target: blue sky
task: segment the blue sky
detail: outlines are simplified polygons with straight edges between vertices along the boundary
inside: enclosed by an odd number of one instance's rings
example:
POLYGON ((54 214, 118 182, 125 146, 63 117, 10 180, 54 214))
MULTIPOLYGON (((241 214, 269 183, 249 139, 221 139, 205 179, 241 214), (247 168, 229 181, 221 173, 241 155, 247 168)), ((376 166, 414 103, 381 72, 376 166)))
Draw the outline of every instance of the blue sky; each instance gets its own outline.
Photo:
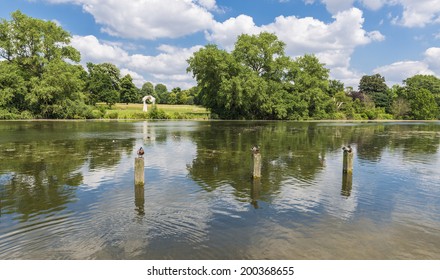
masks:
POLYGON ((55 21, 72 34, 72 45, 81 52, 83 65, 87 62, 111 62, 118 66, 123 74, 131 74, 138 87, 148 80, 154 84, 163 83, 170 89, 178 86, 185 89, 196 84, 186 69, 186 60, 192 53, 208 43, 214 44, 231 51, 237 36, 243 33, 257 34, 263 31, 274 32, 286 45, 286 54, 294 58, 309 53, 315 54, 330 70, 331 78, 342 81, 347 86, 357 88, 361 76, 378 73, 384 76, 389 85, 400 83, 405 79, 416 74, 432 74, 440 77, 440 0, 131 0, 127 1, 113 0, 0 0, 0 17, 10 19, 10 13, 18 9, 30 16, 42 19, 55 21))

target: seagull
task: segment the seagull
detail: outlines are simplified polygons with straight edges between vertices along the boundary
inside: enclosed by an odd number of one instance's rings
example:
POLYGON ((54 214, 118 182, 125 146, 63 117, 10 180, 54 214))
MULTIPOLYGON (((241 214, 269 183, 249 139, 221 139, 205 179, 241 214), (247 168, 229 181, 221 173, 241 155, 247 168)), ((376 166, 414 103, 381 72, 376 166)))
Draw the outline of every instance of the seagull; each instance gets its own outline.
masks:
POLYGON ((137 152, 137 153, 139 157, 143 157, 144 153, 144 151, 142 147, 140 147, 140 148, 137 152))
POLYGON ((346 151, 350 153, 352 152, 352 149, 350 145, 349 144, 346 148, 345 145, 342 149, 345 151, 346 151))

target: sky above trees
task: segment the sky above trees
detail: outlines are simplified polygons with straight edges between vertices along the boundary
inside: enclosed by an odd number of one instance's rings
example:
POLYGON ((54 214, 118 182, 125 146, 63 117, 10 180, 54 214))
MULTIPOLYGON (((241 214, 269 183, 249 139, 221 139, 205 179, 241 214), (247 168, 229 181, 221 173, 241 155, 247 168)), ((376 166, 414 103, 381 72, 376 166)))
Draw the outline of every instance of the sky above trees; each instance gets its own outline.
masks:
POLYGON ((313 53, 330 69, 330 78, 343 81, 346 86, 357 87, 362 76, 380 73, 390 86, 416 74, 431 74, 440 77, 440 1, 436 0, 235 0, 135 0, 128 1, 110 0, 36 0, 20 1, 0 0, 0 17, 10 20, 10 13, 18 9, 29 16, 54 21, 72 34, 72 46, 81 52, 83 66, 88 62, 96 63, 109 62, 120 68, 122 75, 130 74, 138 87, 148 80, 154 84, 163 83, 170 87, 188 88, 196 84, 191 75, 186 73, 188 58, 206 44, 215 44, 228 51, 233 50, 238 34, 257 34, 264 31, 275 33, 286 45, 286 56, 296 57, 313 53))

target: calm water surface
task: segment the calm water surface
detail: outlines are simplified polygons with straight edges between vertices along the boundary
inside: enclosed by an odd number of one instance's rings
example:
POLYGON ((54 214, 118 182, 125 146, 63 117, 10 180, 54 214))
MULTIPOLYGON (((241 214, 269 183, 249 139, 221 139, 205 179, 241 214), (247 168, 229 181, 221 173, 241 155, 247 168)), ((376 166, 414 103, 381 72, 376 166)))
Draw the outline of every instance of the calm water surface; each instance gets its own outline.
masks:
POLYGON ((0 122, 0 259, 440 259, 440 122, 393 123, 201 122, 190 121, 138 122, 0 122), (145 148, 145 188, 134 187, 134 160, 137 148, 145 148), (344 177, 342 173, 342 146, 349 144, 355 149, 353 177, 344 177), (261 180, 251 180, 252 161, 250 148, 255 144, 260 144, 263 162, 261 180))

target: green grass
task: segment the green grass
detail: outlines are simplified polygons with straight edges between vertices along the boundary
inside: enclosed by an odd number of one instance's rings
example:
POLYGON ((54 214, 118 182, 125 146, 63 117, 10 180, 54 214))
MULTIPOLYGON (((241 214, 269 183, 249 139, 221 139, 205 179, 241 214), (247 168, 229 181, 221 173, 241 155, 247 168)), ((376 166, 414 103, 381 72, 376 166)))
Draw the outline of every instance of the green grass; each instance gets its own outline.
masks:
MULTIPOLYGON (((177 105, 157 104, 157 109, 163 111, 167 115, 169 119, 209 119, 210 115, 209 111, 203 107, 192 105, 177 105)), ((149 118, 148 113, 144 113, 142 110, 143 108, 143 104, 135 104, 129 103, 128 105, 124 103, 118 103, 113 105, 111 109, 107 109, 104 118, 131 119, 145 119, 149 118)), ((152 106, 150 103, 148 106, 148 112, 151 112, 152 106)))

